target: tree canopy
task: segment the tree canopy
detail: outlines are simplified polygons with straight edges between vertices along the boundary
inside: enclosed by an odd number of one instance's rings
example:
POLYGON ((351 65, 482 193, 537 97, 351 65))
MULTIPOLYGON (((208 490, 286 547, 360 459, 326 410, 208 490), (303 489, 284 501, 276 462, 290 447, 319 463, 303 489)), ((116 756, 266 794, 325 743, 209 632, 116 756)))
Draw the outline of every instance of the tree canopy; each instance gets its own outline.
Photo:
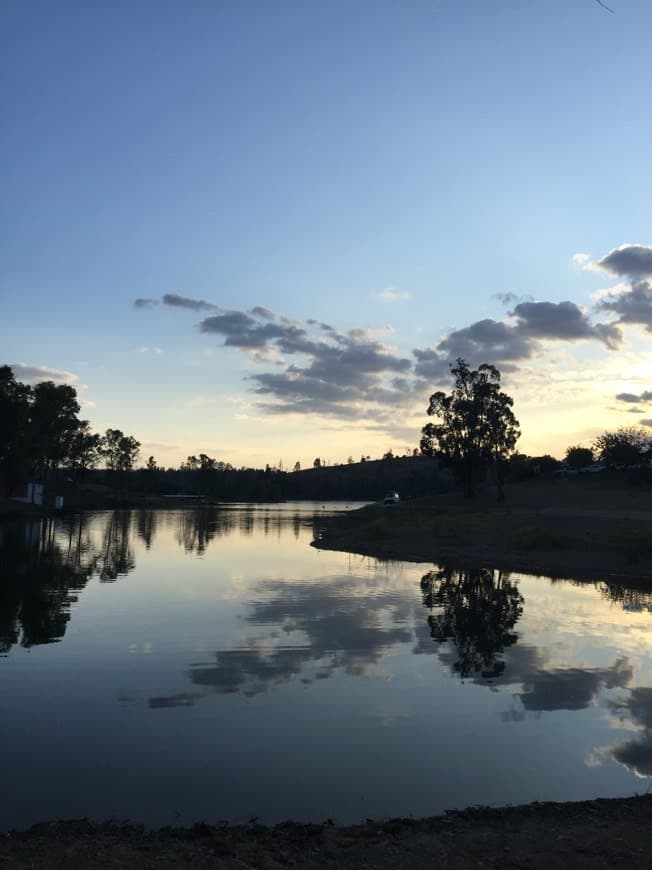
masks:
POLYGON ((0 369, 0 491, 11 492, 21 481, 30 480, 47 481, 62 466, 83 476, 86 470, 95 466, 104 458, 109 469, 128 470, 132 468, 138 454, 139 443, 131 436, 126 436, 119 430, 108 429, 104 437, 92 432, 88 421, 79 419, 80 406, 75 388, 68 384, 59 385, 51 381, 44 381, 32 386, 17 381, 10 366, 2 365, 0 369))
POLYGON ((570 468, 584 468, 594 462, 594 454, 592 449, 576 445, 567 448, 564 459, 567 464, 570 468))
POLYGON ((604 465, 611 466, 626 466, 639 464, 645 462, 649 457, 652 447, 652 439, 647 431, 640 427, 621 427, 614 432, 606 431, 597 437, 593 446, 596 453, 604 465))
POLYGON ((435 456, 451 467, 463 486, 465 496, 469 497, 475 495, 478 482, 488 470, 492 471, 498 490, 499 498, 503 498, 502 486, 506 461, 514 449, 520 434, 519 424, 512 411, 513 399, 500 390, 500 371, 492 365, 482 364, 474 371, 464 359, 458 358, 451 372, 454 378, 454 388, 450 394, 440 391, 431 394, 427 414, 438 419, 437 423, 428 423, 423 427, 420 447, 424 454, 435 456))

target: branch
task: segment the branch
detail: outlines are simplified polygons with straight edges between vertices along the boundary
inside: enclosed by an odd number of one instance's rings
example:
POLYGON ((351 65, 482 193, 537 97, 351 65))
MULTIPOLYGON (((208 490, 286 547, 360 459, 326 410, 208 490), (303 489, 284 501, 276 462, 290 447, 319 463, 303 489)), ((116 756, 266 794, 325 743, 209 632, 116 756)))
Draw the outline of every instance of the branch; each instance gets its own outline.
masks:
POLYGON ((603 8, 613 14, 615 14, 615 10, 606 5, 603 1, 604 0, 596 0, 597 3, 603 8))

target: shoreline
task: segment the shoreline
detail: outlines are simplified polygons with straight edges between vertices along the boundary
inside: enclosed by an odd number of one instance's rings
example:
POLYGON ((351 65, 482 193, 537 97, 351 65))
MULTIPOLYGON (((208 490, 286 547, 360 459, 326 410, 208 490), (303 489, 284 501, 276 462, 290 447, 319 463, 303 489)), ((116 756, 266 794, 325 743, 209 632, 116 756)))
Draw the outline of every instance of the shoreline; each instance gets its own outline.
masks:
POLYGON ((507 502, 495 503, 488 494, 467 503, 457 494, 445 494, 386 507, 378 504, 329 519, 324 530, 313 546, 319 549, 349 552, 389 561, 425 562, 442 566, 473 568, 493 568, 511 573, 518 572, 561 579, 643 583, 652 583, 652 495, 648 492, 632 491, 624 487, 601 490, 594 486, 557 487, 556 482, 548 486, 512 488, 507 502))
POLYGON ((224 870, 247 867, 355 868, 372 867, 382 870, 408 868, 420 865, 443 868, 494 867, 560 868, 565 867, 648 867, 652 832, 652 795, 570 802, 546 802, 496 808, 474 807, 425 818, 396 818, 343 826, 327 821, 320 824, 282 823, 278 825, 211 825, 201 822, 189 827, 168 827, 148 831, 136 824, 94 823, 84 819, 40 823, 22 831, 0 832, 0 864, 6 868, 68 866, 94 869, 108 866, 144 868, 159 866, 220 868, 224 870))

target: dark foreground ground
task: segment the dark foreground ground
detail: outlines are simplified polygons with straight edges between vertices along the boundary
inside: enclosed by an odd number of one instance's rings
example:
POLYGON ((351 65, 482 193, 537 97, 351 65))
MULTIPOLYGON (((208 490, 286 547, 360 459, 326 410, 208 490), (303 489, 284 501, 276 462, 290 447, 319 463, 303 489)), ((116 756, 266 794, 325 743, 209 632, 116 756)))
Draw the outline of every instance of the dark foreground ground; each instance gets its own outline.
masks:
POLYGON ((0 834, 0 867, 4 870, 51 868, 222 868, 226 870, 249 868, 377 868, 383 870, 420 867, 437 868, 542 868, 648 868, 652 866, 652 797, 641 797, 562 804, 548 803, 501 809, 472 809, 422 820, 403 819, 352 826, 282 824, 272 829, 260 826, 216 827, 200 824, 188 829, 170 828, 148 833, 137 827, 113 825, 93 825, 85 821, 58 822, 39 825, 27 831, 0 834))

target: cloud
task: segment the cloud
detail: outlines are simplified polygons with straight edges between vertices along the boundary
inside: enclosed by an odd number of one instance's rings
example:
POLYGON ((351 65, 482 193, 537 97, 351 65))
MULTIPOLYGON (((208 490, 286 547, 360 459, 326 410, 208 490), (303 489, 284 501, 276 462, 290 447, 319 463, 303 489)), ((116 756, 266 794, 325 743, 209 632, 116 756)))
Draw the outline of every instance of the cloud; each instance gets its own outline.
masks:
POLYGON ((519 297, 515 293, 509 292, 500 292, 493 294, 493 297, 499 301, 505 306, 509 306, 514 304, 519 301, 519 297))
POLYGON ((134 300, 133 307, 137 309, 142 309, 154 307, 160 304, 159 300, 150 298, 138 298, 134 300))
MULTIPOLYGON (((360 328, 338 333, 331 325, 312 320, 303 323, 277 316, 268 310, 256 308, 248 312, 234 310, 205 318, 200 325, 200 332, 222 336, 224 345, 247 352, 257 360, 274 359, 284 370, 248 375, 252 391, 265 399, 258 402, 258 406, 269 412, 277 414, 304 412, 318 413, 350 419, 359 418, 369 413, 369 406, 389 401, 400 402, 405 395, 405 382, 393 386, 391 376, 410 374, 413 361, 399 356, 374 336, 380 332, 360 328), (304 362, 287 358, 304 357, 304 362)), ((388 328, 379 331, 386 334, 388 328)))
POLYGON ((308 339, 306 330, 286 322, 270 322, 267 317, 262 324, 249 314, 239 311, 230 311, 206 318, 200 324, 200 332, 225 336, 224 345, 246 350, 266 348, 273 344, 286 353, 310 352, 313 345, 308 339))
POLYGON ((257 306, 251 309, 251 314, 262 318, 268 320, 272 320, 276 319, 276 315, 270 310, 261 306, 257 306))
POLYGON ((626 392, 620 393, 615 396, 617 400, 629 403, 649 402, 652 401, 652 391, 646 390, 639 394, 628 393, 626 392))
MULTIPOLYGON (((504 319, 484 318, 452 331, 429 347, 416 347, 405 357, 385 342, 389 327, 380 330, 354 329, 343 331, 317 319, 294 320, 260 305, 241 310, 225 310, 205 301, 166 293, 163 304, 209 313, 199 324, 200 333, 219 337, 221 346, 237 349, 256 364, 266 364, 268 371, 256 370, 245 378, 256 397, 255 407, 272 414, 307 413, 358 421, 373 419, 391 424, 386 409, 392 407, 395 426, 396 409, 412 407, 432 384, 448 381, 450 365, 460 356, 474 366, 484 362, 497 365, 504 373, 517 370, 525 362, 549 350, 548 342, 596 341, 611 351, 621 346, 623 336, 619 323, 629 319, 625 309, 636 301, 627 285, 622 285, 601 298, 597 309, 619 314, 617 322, 595 322, 587 311, 571 301, 548 302, 508 293, 497 294, 497 298, 513 308, 504 319)), ((599 269, 630 269, 635 267, 625 262, 628 256, 640 271, 645 266, 645 249, 624 245, 602 259, 599 269)), ((389 301, 407 298, 408 294, 388 286, 374 295, 389 301)), ((637 320, 652 324, 652 295, 644 298, 645 311, 636 313, 637 320)), ((584 269, 591 262, 588 254, 577 254, 573 260, 584 269)), ((146 304, 154 300, 139 300, 146 304)))
POLYGON ((564 340, 595 339, 603 343, 611 349, 617 348, 623 338, 620 331, 614 324, 591 324, 586 315, 579 306, 569 301, 564 301, 559 303, 545 302, 525 302, 517 305, 512 313, 518 322, 518 329, 524 335, 533 337, 564 340))
POLYGON ((648 332, 652 332, 652 287, 648 281, 642 280, 634 280, 631 285, 630 289, 606 294, 598 303, 597 308, 618 315, 618 323, 643 325, 648 332))
POLYGON ((572 342, 582 340, 597 340, 611 350, 621 345, 622 333, 616 325, 607 323, 592 324, 584 311, 574 303, 567 301, 558 303, 525 301, 517 304, 510 314, 510 320, 502 321, 486 318, 461 329, 455 330, 437 343, 434 349, 413 349, 416 360, 414 371, 420 377, 431 379, 447 374, 449 364, 460 356, 475 365, 484 362, 496 364, 504 371, 513 370, 518 362, 525 361, 542 350, 541 340, 552 340, 572 342))
POLYGON ((146 353, 161 354, 163 350, 159 347, 153 346, 143 346, 137 349, 137 353, 146 353))
POLYGON ((612 250, 598 261, 597 265, 602 269, 620 277, 625 276, 635 278, 652 277, 652 247, 633 244, 625 244, 612 250))
POLYGON ((640 425, 642 425, 646 427, 652 427, 652 418, 644 418, 639 420, 640 425))
POLYGON ((374 294, 377 298, 388 301, 404 301, 410 298, 410 294, 406 291, 400 291, 393 287, 387 287, 374 294))
POLYGON ((199 299, 195 299, 175 294, 168 293, 163 295, 162 300, 163 304, 170 307, 183 308, 196 311, 205 310, 215 310, 218 308, 215 304, 199 299))
POLYGON ((588 270, 592 270, 595 268, 595 264, 589 254, 579 252, 573 255, 572 260, 575 266, 584 271, 588 270))
POLYGON ((67 371, 55 369, 39 365, 31 365, 23 363, 14 363, 10 365, 16 379, 21 382, 28 383, 36 383, 44 381, 52 381, 59 384, 73 384, 78 386, 78 375, 67 371))
POLYGON ((535 346, 530 337, 521 329, 504 322, 488 318, 476 322, 465 328, 452 332, 437 345, 437 349, 453 359, 461 356, 465 358, 481 358, 487 361, 496 359, 504 362, 529 358, 532 354, 535 346))

